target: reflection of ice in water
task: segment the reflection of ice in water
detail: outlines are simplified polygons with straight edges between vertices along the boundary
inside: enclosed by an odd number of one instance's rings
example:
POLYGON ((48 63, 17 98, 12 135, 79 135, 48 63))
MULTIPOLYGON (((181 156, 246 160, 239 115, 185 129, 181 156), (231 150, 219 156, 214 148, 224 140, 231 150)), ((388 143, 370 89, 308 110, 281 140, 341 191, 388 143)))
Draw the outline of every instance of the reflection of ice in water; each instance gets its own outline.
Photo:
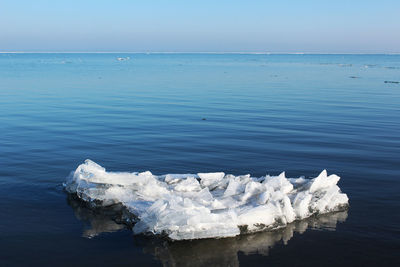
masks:
POLYGON ((295 232, 302 234, 309 228, 335 230, 337 222, 345 222, 347 215, 347 211, 343 211, 310 218, 301 221, 297 221, 287 225, 287 227, 278 230, 254 233, 254 234, 243 235, 231 238, 217 239, 210 239, 187 241, 163 242, 159 240, 153 241, 153 243, 149 242, 145 247, 145 252, 155 255, 165 266, 205 266, 209 264, 211 266, 239 266, 238 252, 240 252, 246 255, 253 254, 260 254, 266 256, 269 254, 269 250, 276 244, 282 241, 286 245, 293 236, 295 232))
MULTIPOLYGON (((276 244, 282 242, 286 245, 295 233, 303 233, 308 229, 335 230, 337 223, 344 222, 347 218, 347 211, 342 211, 308 218, 304 220, 294 222, 281 229, 237 236, 237 237, 217 239, 204 239, 188 241, 168 241, 160 238, 134 237, 144 248, 144 252, 155 256, 166 266, 203 266, 209 264, 213 266, 239 266, 238 253, 240 252, 246 255, 253 254, 268 255, 271 248, 276 244)), ((83 232, 84 237, 91 238, 105 232, 114 232, 126 228, 125 224, 119 224, 114 221, 120 221, 123 216, 122 209, 117 206, 106 209, 92 209, 88 208, 85 203, 69 195, 68 202, 74 210, 76 217, 80 220, 87 222, 91 227, 83 232)))
POLYGON ((120 217, 120 207, 110 207, 106 209, 96 210, 88 208, 82 201, 76 200, 72 195, 68 195, 68 204, 73 208, 75 216, 81 221, 88 223, 83 232, 82 236, 88 238, 92 238, 102 233, 109 232, 114 232, 125 228, 127 227, 123 224, 116 223, 117 217, 120 217))

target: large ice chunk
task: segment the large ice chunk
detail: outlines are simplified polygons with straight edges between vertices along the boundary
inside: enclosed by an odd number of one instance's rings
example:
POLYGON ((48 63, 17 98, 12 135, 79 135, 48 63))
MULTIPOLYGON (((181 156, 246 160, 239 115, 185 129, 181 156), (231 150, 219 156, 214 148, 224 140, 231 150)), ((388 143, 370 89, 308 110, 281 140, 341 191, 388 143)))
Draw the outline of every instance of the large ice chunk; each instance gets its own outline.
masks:
POLYGON ((128 222, 134 224, 133 229, 135 234, 148 233, 159 235, 165 235, 174 240, 229 237, 238 235, 242 232, 252 232, 283 227, 296 220, 303 219, 315 214, 320 214, 341 210, 348 205, 348 198, 346 194, 342 193, 337 185, 340 177, 336 175, 327 175, 326 169, 315 179, 293 178, 286 178, 284 172, 277 176, 268 176, 257 178, 246 175, 241 176, 227 175, 223 172, 211 173, 154 175, 150 172, 107 172, 104 168, 90 160, 85 160, 67 179, 65 189, 91 205, 99 207, 117 204, 122 205, 131 215, 128 222))

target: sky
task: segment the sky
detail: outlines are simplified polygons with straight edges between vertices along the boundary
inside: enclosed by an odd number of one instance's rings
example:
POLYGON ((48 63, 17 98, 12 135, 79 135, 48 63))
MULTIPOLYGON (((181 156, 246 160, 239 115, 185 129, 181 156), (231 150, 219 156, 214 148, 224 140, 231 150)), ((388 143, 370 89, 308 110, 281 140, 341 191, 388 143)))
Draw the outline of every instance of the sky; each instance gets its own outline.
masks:
POLYGON ((277 1, 243 0, 130 0, 79 0, 0 0, 0 51, 65 52, 244 52, 298 52, 321 53, 400 53, 400 0, 395 0, 343 0, 295 1, 281 0, 277 1))

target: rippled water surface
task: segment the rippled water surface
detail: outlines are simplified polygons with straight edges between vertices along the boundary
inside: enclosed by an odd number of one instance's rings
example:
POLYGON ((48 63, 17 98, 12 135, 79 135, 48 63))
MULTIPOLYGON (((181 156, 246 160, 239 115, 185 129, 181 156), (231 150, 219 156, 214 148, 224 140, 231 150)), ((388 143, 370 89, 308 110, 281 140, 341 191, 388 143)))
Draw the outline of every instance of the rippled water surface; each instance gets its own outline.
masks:
POLYGON ((400 264, 398 253, 400 248, 400 83, 400 55, 268 55, 194 54, 0 54, 0 265, 166 265, 173 266, 232 265, 314 266, 329 265, 376 266, 400 264), (62 184, 69 173, 88 157, 111 171, 151 171, 155 174, 223 171, 237 175, 250 173, 258 177, 269 173, 275 175, 285 170, 288 177, 315 177, 323 168, 342 177, 339 186, 350 197, 349 211, 312 218, 292 224, 285 229, 225 239, 172 242, 141 236, 133 236, 131 231, 113 221, 110 210, 91 210, 63 191, 62 184), (130 57, 120 62, 116 57, 130 57))

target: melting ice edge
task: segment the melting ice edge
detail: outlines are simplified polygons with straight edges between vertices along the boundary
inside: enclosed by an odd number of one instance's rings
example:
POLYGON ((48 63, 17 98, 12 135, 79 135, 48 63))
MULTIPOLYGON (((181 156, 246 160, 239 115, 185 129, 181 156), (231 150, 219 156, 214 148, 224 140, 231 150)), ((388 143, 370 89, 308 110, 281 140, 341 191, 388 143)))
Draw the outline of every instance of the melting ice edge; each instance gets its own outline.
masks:
POLYGON ((322 171, 318 177, 312 179, 298 178, 286 178, 284 172, 277 176, 252 177, 248 174, 237 176, 221 172, 211 173, 154 175, 150 172, 106 172, 105 168, 90 160, 87 160, 71 173, 64 185, 67 192, 75 194, 82 200, 89 203, 93 207, 103 207, 118 204, 122 205, 130 216, 125 216, 125 222, 133 225, 133 231, 136 235, 141 233, 159 235, 165 235, 174 240, 232 237, 244 233, 281 228, 294 221, 303 219, 316 214, 322 214, 342 210, 348 207, 348 198, 337 185, 340 177, 334 174, 328 176, 326 170, 322 171))

